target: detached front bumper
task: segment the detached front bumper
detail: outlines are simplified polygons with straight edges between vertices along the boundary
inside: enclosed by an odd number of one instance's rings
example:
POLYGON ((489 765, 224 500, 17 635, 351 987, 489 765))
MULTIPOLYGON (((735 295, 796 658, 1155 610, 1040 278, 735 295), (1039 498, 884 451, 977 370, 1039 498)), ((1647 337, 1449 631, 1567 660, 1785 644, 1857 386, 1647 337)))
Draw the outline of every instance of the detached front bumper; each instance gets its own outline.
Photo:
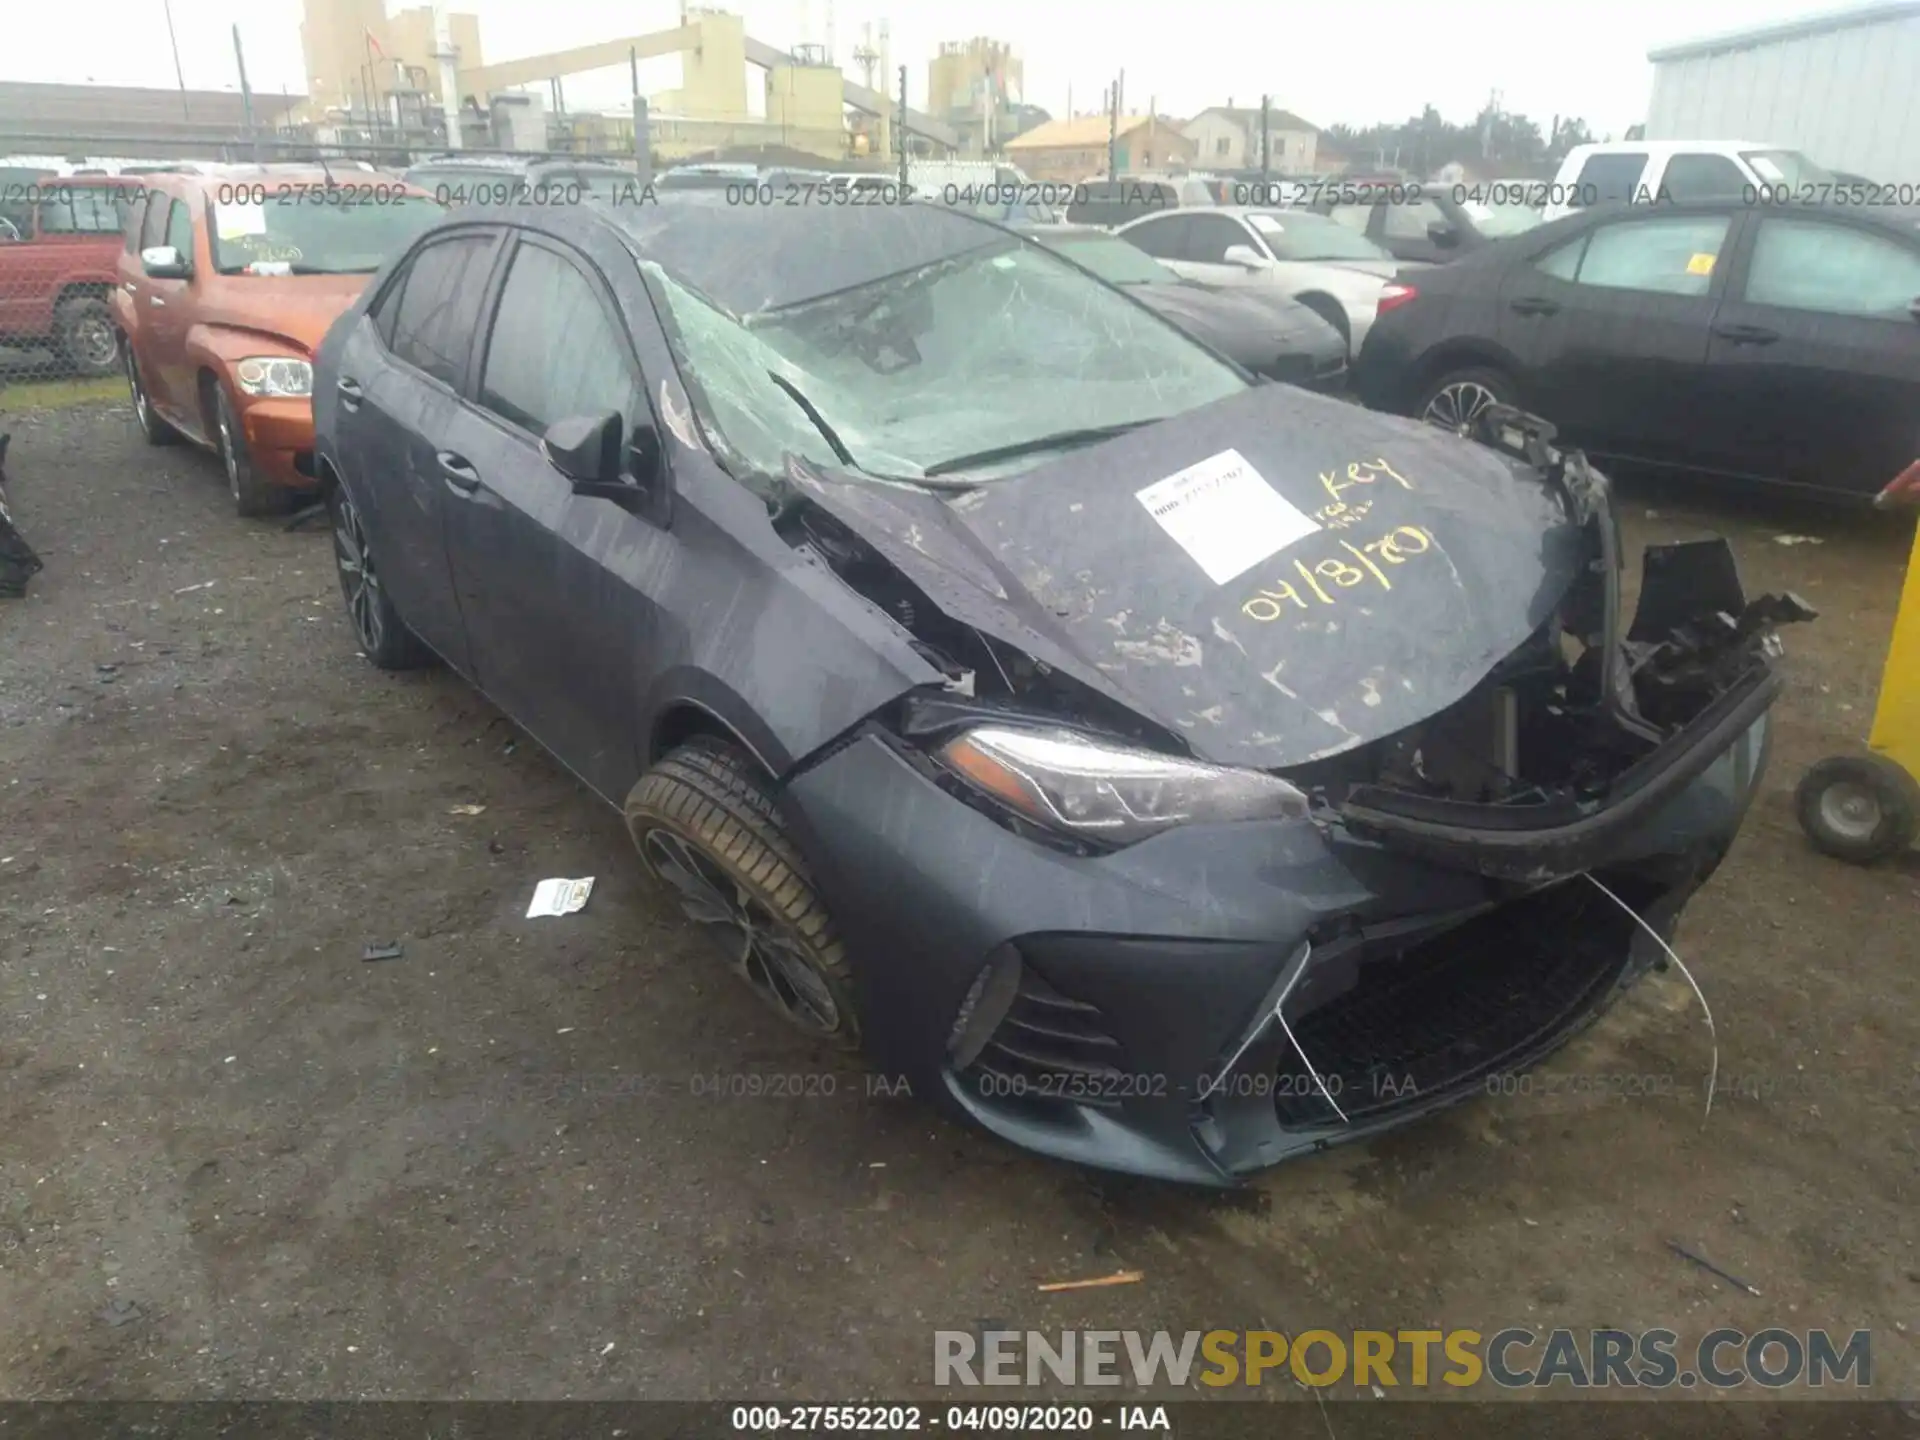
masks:
MULTIPOLYGON (((872 729, 795 777, 784 794, 785 807, 854 956, 869 1049, 876 1063, 1009 1141, 1061 1159, 1176 1181, 1220 1185, 1298 1153, 1368 1136, 1477 1093, 1489 1073, 1528 1065, 1566 1041, 1657 956, 1657 947, 1601 892, 1570 869, 1524 881, 1414 854, 1392 839, 1364 839, 1339 822, 1299 821, 1182 827, 1107 856, 1078 857, 1020 838, 945 792, 872 729)), ((1581 861, 1663 934, 1730 846, 1765 766, 1769 725, 1763 713, 1691 775, 1609 831, 1604 856, 1581 851, 1581 861)))
POLYGON ((275 484, 292 489, 309 489, 316 483, 313 457, 315 441, 312 404, 309 398, 283 397, 248 400, 239 417, 253 464, 261 476, 275 484))

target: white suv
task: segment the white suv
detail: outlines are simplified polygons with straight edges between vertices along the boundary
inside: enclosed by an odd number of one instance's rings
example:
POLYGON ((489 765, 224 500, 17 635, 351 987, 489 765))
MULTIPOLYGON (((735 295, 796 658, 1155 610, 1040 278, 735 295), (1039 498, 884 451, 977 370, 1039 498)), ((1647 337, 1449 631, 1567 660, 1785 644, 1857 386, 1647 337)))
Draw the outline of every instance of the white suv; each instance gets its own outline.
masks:
POLYGON ((1837 178, 1796 150, 1776 145, 1736 141, 1642 141, 1582 144, 1571 149, 1546 189, 1544 219, 1551 221, 1588 206, 1607 203, 1723 199, 1743 199, 1749 202, 1817 198, 1820 187, 1833 185, 1837 178))

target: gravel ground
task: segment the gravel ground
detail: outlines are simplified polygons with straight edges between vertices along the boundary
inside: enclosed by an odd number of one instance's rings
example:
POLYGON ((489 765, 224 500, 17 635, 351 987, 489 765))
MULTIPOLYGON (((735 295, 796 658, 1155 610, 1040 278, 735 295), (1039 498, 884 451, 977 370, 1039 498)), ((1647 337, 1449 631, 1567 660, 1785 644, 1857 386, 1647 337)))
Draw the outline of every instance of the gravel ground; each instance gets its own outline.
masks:
POLYGON ((0 1397, 836 1398, 928 1394, 934 1328, 1503 1326, 1872 1327, 1876 1393, 1920 1392, 1918 863, 1857 870, 1812 855, 1793 824, 1790 789, 1807 763, 1865 738, 1908 539, 1887 522, 1631 488, 1631 541, 1724 529, 1736 537, 1751 588, 1795 588, 1825 615, 1789 638, 1791 677, 1767 788, 1732 859, 1687 917, 1678 941, 1714 1005, 1726 1092, 1701 1123, 1709 1039, 1682 980, 1656 976, 1546 1073, 1674 1076, 1663 1098, 1559 1094, 1481 1100, 1380 1142, 1279 1168, 1242 1194, 1217 1197, 1101 1178, 1008 1151, 791 1038, 715 965, 640 873, 620 823, 457 679, 440 672, 384 677, 355 656, 323 533, 235 520, 211 458, 142 444, 123 405, 12 415, 15 516, 49 567, 0 624, 0 1397), (589 908, 559 921, 521 918, 537 879, 596 875, 589 908), (695 1098, 695 1076, 809 1076, 800 1097, 695 1098), (1665 1239, 1687 1241, 1764 1292, 1751 1298, 1675 1258, 1665 1239), (1138 1285, 1042 1296, 1036 1281, 1142 1269, 1138 1285), (392 939, 405 956, 366 964, 363 947, 392 939))

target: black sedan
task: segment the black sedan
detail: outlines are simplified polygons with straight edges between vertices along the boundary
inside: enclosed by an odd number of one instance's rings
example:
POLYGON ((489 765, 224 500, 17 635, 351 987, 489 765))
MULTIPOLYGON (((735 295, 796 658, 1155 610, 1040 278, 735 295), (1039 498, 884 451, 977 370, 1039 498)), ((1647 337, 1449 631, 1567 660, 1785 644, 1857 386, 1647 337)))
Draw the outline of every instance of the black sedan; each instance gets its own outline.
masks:
POLYGON ((1282 385, 1261 385, 1123 293, 1006 229, 938 207, 741 208, 695 192, 644 206, 461 211, 397 257, 330 332, 316 360, 316 440, 342 586, 360 647, 381 668, 443 658, 624 816, 644 866, 716 942, 715 956, 808 1037, 867 1049, 890 1074, 1015 1144, 1104 1167, 1210 1184, 1429 1112, 1552 1050, 1640 972, 1734 838, 1763 768, 1775 677, 1770 623, 1792 607, 1746 599, 1717 541, 1660 551, 1628 634, 1606 481, 1507 411, 1476 442, 1282 385))
POLYGON ((1920 442, 1920 230, 1909 219, 1877 216, 1855 208, 1750 206, 1735 201, 1586 210, 1391 288, 1355 367, 1354 388, 1368 404, 1458 427, 1490 403, 1519 404, 1551 421, 1564 438, 1597 454, 1673 470, 1815 489, 1865 501, 1911 461, 1920 442))
POLYGON ((1179 276, 1135 246, 1098 227, 1059 224, 1019 228, 1030 237, 1110 283, 1122 287, 1154 311, 1254 373, 1323 392, 1343 388, 1347 369, 1346 340, 1334 326, 1303 304, 1277 292, 1250 288, 1216 289, 1179 276))
POLYGON ((1452 184, 1350 184, 1312 191, 1306 206, 1356 230, 1400 261, 1439 264, 1453 261, 1494 242, 1529 231, 1542 223, 1542 208, 1506 198, 1503 190, 1490 189, 1483 198, 1480 187, 1452 184))

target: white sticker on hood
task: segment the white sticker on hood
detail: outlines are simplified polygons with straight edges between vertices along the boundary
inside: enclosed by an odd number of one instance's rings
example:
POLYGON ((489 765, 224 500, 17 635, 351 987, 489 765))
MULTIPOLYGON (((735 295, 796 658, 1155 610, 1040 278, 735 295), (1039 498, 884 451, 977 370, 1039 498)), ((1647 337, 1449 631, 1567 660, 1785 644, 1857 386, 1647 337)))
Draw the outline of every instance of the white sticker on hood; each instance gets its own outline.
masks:
POLYGON ((1194 559, 1217 586, 1225 584, 1272 555, 1323 527, 1283 497, 1235 450, 1228 449, 1137 491, 1137 498, 1157 523, 1194 559))

